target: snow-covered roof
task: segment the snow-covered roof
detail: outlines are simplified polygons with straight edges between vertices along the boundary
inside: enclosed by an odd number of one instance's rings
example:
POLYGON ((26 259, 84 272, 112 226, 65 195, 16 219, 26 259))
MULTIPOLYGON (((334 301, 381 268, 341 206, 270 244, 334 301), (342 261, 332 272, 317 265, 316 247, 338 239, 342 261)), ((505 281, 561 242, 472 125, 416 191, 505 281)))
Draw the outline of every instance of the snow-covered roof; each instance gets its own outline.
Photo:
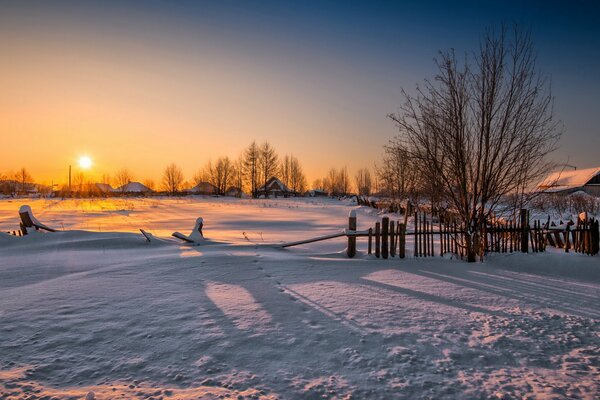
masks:
POLYGON ((291 192, 291 191, 282 181, 275 177, 271 177, 267 182, 265 185, 261 186, 258 190, 259 192, 264 191, 265 191, 265 187, 270 191, 276 190, 280 190, 283 192, 291 192))
POLYGON ((141 183, 137 182, 129 182, 129 183, 118 188, 117 191, 131 193, 135 193, 152 192, 152 190, 146 186, 141 183))
POLYGON ((111 185, 104 183, 96 183, 95 185, 100 191, 105 192, 111 192, 115 191, 115 190, 111 185))
POLYGON ((195 186, 191 188, 186 190, 186 191, 194 193, 205 192, 212 192, 216 191, 216 187, 212 184, 209 182, 203 181, 201 182, 200 182, 195 186))
POLYGON ((551 192, 557 192, 559 191, 576 189, 582 187, 600 173, 600 167, 591 168, 565 171, 559 171, 551 173, 538 185, 538 188, 551 192))

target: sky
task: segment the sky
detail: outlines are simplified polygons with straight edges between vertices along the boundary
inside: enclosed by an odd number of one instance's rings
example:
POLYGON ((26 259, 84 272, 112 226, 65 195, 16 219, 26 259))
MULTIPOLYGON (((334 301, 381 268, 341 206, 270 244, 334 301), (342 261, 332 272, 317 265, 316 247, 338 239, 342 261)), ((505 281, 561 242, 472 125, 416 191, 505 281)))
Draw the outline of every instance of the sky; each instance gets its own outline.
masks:
POLYGON ((126 167, 138 181, 151 177, 157 182, 167 163, 176 162, 189 180, 207 162, 222 156, 237 157, 252 140, 271 142, 280 155, 293 154, 302 162, 309 182, 324 175, 329 168, 347 166, 350 173, 379 161, 383 145, 398 132, 386 115, 395 112, 402 101, 401 88, 412 92, 417 84, 435 75, 434 59, 439 51, 452 48, 464 53, 475 49, 485 28, 511 22, 531 30, 541 72, 551 78, 555 115, 565 127, 559 150, 551 157, 581 168, 600 165, 600 68, 600 3, 589 1, 410 1, 131 1, 0 1, 0 174, 26 167, 37 182, 66 182, 69 164, 78 172, 77 158, 87 154, 93 161, 92 169, 84 172, 93 180, 126 167))

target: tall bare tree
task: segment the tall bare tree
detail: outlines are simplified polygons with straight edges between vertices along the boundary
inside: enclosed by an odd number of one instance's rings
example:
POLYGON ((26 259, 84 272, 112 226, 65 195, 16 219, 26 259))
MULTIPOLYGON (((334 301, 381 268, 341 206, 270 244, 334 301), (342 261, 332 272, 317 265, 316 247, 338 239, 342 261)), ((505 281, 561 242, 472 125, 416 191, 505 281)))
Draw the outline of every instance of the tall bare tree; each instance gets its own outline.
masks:
MULTIPOLYGON (((259 176, 261 184, 266 189, 266 185, 269 179, 277 174, 279 169, 278 160, 278 156, 275 150, 272 145, 268 142, 264 142, 260 147, 259 151, 258 166, 259 176)), ((267 198, 269 196, 268 189, 265 194, 267 198)))
POLYGON ((163 172, 162 179, 162 185, 165 190, 172 195, 174 195, 181 190, 181 186, 184 180, 184 176, 181 168, 174 163, 172 163, 167 166, 163 172))
POLYGON ((20 188, 20 192, 25 195, 27 188, 27 184, 32 182, 32 178, 30 174, 25 167, 20 168, 15 175, 15 180, 19 182, 20 188))
POLYGON ((523 193, 530 183, 538 179, 548 171, 550 166, 545 159, 555 148, 560 135, 559 124, 553 119, 552 100, 548 80, 538 72, 530 34, 502 27, 499 32, 489 31, 483 36, 478 50, 471 56, 457 57, 454 51, 441 52, 437 61, 438 73, 434 81, 426 81, 414 96, 403 91, 405 101, 398 113, 389 116, 401 130, 397 140, 405 146, 414 165, 423 179, 428 178, 466 226, 466 252, 470 262, 483 254, 483 232, 485 221, 495 212, 504 195, 523 193))
POLYGON ((115 176, 115 183, 117 187, 118 188, 119 188, 121 192, 125 192, 127 188, 126 184, 130 183, 133 178, 131 174, 126 168, 119 170, 115 176))
POLYGON ((306 178, 304 174, 303 169, 299 161, 296 157, 292 155, 289 159, 289 182, 286 184, 292 192, 296 195, 303 193, 306 189, 306 178))
POLYGON ((371 194, 372 186, 372 182, 370 170, 366 168, 362 168, 356 171, 355 178, 355 182, 357 193, 362 196, 368 196, 371 194))
POLYGON ((221 157, 212 165, 209 161, 210 183, 213 184, 217 189, 217 194, 224 194, 231 183, 234 177, 234 165, 228 157, 221 157))
POLYGON ((259 178, 259 165, 260 151, 259 147, 255 141, 253 141, 244 152, 244 171, 245 179, 251 191, 252 197, 257 198, 257 193, 259 178))

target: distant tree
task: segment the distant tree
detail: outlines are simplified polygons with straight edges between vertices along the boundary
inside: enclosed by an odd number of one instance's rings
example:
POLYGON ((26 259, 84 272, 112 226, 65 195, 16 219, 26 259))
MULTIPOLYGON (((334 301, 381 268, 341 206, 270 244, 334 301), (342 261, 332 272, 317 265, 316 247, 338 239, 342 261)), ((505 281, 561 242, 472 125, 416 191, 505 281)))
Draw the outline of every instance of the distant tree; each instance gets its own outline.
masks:
POLYGON ((325 187, 323 183, 323 180, 318 178, 319 179, 315 179, 312 184, 312 188, 315 189, 321 190, 325 190, 325 187))
POLYGON ((370 170, 366 168, 361 168, 356 172, 355 177, 355 183, 358 194, 362 196, 368 196, 371 194, 372 186, 372 182, 370 170))
POLYGON ((126 185, 132 181, 133 177, 130 172, 126 169, 120 169, 115 176, 115 183, 117 187, 118 188, 119 188, 121 192, 125 192, 126 190, 126 185))
POLYGON ((210 175, 210 167, 211 167, 210 163, 205 167, 200 169, 194 174, 193 179, 194 185, 198 185, 203 182, 208 182, 211 180, 210 175))
POLYGON ((252 197, 257 198, 257 193, 259 178, 259 160, 261 152, 259 147, 254 140, 244 152, 244 173, 245 179, 251 191, 252 197))
POLYGON ((297 158, 292 155, 289 162, 289 183, 287 184, 290 189, 296 195, 302 193, 306 190, 306 178, 304 174, 303 169, 299 162, 297 158))
POLYGON ((340 170, 338 180, 339 178, 339 186, 341 194, 346 195, 350 192, 350 180, 348 174, 347 167, 345 166, 340 170))
POLYGON ((209 162, 208 167, 210 175, 210 181, 217 189, 217 194, 223 195, 232 181, 234 176, 234 167, 232 161, 227 157, 221 157, 213 164, 209 162))
POLYGON ((443 200, 454 210, 466 228, 465 249, 469 262, 483 256, 485 222, 497 209, 503 198, 509 194, 524 196, 529 185, 547 173, 551 165, 544 158, 554 150, 560 136, 559 125, 553 118, 553 101, 548 82, 537 70, 531 38, 517 29, 510 31, 504 27, 498 33, 488 31, 481 40, 479 48, 471 57, 457 57, 453 51, 441 52, 437 61, 438 73, 434 81, 426 81, 423 88, 419 88, 415 96, 403 92, 405 100, 398 113, 389 115, 401 131, 398 140, 407 150, 412 163, 421 180, 430 182, 443 200))
POLYGON ((280 164, 279 171, 280 173, 279 178, 286 186, 290 187, 291 173, 291 156, 287 155, 285 155, 281 161, 280 164))
POLYGON ((15 175, 15 180, 19 182, 20 188, 20 192, 24 195, 27 191, 27 184, 32 182, 32 178, 30 174, 25 167, 20 168, 15 175))
POLYGON ((154 191, 156 189, 156 185, 154 180, 150 178, 147 178, 142 182, 144 186, 145 186, 154 191))
MULTIPOLYGON (((259 174, 261 185, 266 187, 268 180, 272 177, 277 175, 279 169, 278 160, 278 156, 274 148, 268 142, 264 142, 260 147, 259 152, 258 164, 259 170, 259 174)), ((268 191, 264 194, 269 197, 268 191)))
POLYGON ((234 186, 239 189, 237 196, 240 197, 242 193, 243 188, 244 170, 244 162, 243 155, 240 155, 235 162, 233 177, 234 175, 233 184, 234 186))
POLYGON ((170 163, 165 169, 163 173, 162 180, 162 185, 165 190, 172 195, 178 193, 184 180, 184 176, 181 168, 174 163, 170 163))

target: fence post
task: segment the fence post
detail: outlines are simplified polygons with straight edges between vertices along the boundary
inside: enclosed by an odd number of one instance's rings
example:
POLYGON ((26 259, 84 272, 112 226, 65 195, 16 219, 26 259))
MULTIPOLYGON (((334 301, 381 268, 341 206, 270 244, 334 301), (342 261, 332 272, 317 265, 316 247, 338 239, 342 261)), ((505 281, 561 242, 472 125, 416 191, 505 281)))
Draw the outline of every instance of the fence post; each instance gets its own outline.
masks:
POLYGON ((390 239, 390 253, 391 257, 395 257, 396 253, 396 237, 395 226, 394 221, 390 221, 389 227, 390 239))
POLYGON ((378 259, 380 256, 380 250, 381 248, 380 243, 381 239, 380 230, 380 222, 376 222, 375 227, 375 254, 378 259))
POLYGON ((528 209, 521 209, 520 211, 521 235, 521 252, 528 253, 529 231, 528 209))
POLYGON ((372 244, 373 228, 369 228, 368 231, 368 254, 372 254, 372 244))
MULTIPOLYGON (((356 236, 348 236, 347 253, 348 257, 353 258, 356 254, 356 236)), ((355 210, 351 210, 349 214, 349 218, 348 231, 356 231, 357 227, 357 219, 355 210)))
POLYGON ((568 253, 571 246, 570 245, 570 225, 567 224, 565 235, 565 252, 568 253))
POLYGON ((399 258, 405 258, 405 254, 406 232, 406 224, 402 223, 399 226, 397 234, 398 234, 399 258))
POLYGON ((381 247, 382 251, 381 251, 383 259, 387 259, 389 255, 389 218, 387 217, 383 217, 382 220, 382 236, 381 247))

